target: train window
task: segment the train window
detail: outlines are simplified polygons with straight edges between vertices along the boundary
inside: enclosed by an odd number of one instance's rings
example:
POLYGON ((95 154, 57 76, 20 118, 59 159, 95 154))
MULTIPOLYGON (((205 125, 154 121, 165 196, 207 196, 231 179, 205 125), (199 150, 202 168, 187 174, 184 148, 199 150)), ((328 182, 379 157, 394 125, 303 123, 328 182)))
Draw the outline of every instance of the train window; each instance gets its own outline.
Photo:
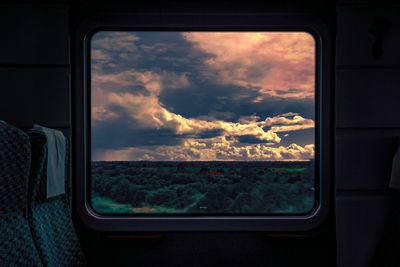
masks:
POLYGON ((161 213, 174 214, 244 214, 274 214, 278 213, 303 214, 308 212, 314 207, 315 181, 314 155, 315 107, 315 41, 311 34, 304 32, 155 32, 99 31, 91 38, 91 203, 94 210, 101 213, 153 214, 161 213))
POLYGON ((77 155, 76 164, 86 170, 83 179, 78 179, 77 202, 81 217, 93 228, 111 230, 211 230, 304 229, 316 224, 316 216, 322 218, 327 211, 328 177, 324 178, 323 171, 328 172, 328 164, 321 155, 328 160, 328 141, 323 138, 329 132, 328 121, 324 125, 321 116, 323 112, 321 102, 327 103, 320 90, 329 80, 321 75, 328 65, 322 64, 322 38, 325 34, 313 23, 307 22, 299 25, 243 27, 167 27, 137 27, 122 25, 84 28, 82 38, 84 44, 77 47, 86 54, 81 75, 84 86, 83 94, 78 93, 77 122, 83 122, 82 130, 78 130, 77 155))

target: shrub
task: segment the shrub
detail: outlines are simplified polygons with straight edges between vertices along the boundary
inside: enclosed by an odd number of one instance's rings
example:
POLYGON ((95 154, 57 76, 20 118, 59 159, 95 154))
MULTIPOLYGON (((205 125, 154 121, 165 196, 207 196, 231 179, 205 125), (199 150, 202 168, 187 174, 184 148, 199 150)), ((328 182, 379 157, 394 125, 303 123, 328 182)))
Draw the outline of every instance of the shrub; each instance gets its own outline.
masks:
POLYGON ((229 212, 238 213, 245 212, 249 212, 249 208, 250 202, 251 201, 250 196, 248 193, 242 193, 239 193, 229 206, 227 209, 229 212))
POLYGON ((179 197, 174 201, 173 200, 172 207, 178 209, 182 209, 191 204, 195 201, 194 200, 193 196, 187 195, 183 195, 179 197))
POLYGON ((117 181, 112 187, 110 193, 111 198, 120 203, 131 203, 136 202, 136 198, 135 194, 138 188, 138 187, 130 183, 127 179, 123 178, 117 181))
POLYGON ((220 187, 216 185, 211 185, 207 187, 207 189, 205 197, 200 200, 193 211, 197 211, 197 212, 201 211, 203 212, 205 210, 201 210, 200 207, 206 207, 208 211, 219 212, 224 212, 231 203, 232 199, 222 192, 220 187))
POLYGON ((117 177, 110 177, 106 176, 108 177, 103 177, 99 179, 92 179, 92 187, 95 192, 102 196, 109 196, 112 187, 116 182, 119 178, 117 177))
POLYGON ((172 176, 171 183, 174 184, 187 184, 191 182, 191 178, 190 175, 182 174, 173 174, 172 176))
POLYGON ((143 190, 138 190, 135 195, 135 202, 131 204, 135 205, 133 206, 137 206, 141 205, 141 203, 145 202, 147 194, 147 191, 143 190))
POLYGON ((149 192, 149 193, 146 198, 146 202, 147 202, 152 205, 162 206, 169 207, 168 203, 173 202, 177 197, 176 192, 173 190, 168 189, 170 188, 163 188, 158 190, 149 192))

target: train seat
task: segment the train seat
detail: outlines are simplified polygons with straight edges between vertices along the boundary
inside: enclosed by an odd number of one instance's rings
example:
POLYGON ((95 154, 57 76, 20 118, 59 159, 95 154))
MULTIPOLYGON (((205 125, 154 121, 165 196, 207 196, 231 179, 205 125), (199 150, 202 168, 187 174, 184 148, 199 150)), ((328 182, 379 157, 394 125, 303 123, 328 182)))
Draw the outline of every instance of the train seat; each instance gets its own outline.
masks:
POLYGON ((27 204, 28 184, 31 154, 29 136, 22 131, 4 122, 0 122, 0 253, 0 266, 41 266, 42 264, 33 239, 31 233, 27 216, 27 204))
MULTIPOLYGON (((30 202, 28 213, 32 229, 33 236, 44 264, 48 266, 81 266, 85 265, 85 259, 78 240, 71 217, 71 212, 68 195, 69 181, 67 172, 65 176, 65 193, 48 198, 47 191, 47 170, 48 142, 45 134, 36 130, 29 130, 28 132, 31 142, 32 157, 31 168, 31 180, 29 192, 30 202)), ((69 145, 68 138, 64 137, 66 141, 65 169, 66 173, 68 169, 69 145)))

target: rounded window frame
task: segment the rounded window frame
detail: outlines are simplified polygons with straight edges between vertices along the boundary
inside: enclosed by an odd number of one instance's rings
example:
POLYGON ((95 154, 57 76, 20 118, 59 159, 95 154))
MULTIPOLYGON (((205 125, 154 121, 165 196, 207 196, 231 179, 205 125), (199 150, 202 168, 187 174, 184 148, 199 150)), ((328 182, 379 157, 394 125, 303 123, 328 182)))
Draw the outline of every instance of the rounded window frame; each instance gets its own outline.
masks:
POLYGON ((331 110, 332 104, 330 82, 330 44, 329 31, 324 23, 311 15, 292 13, 282 13, 255 14, 132 14, 121 16, 107 15, 86 21, 79 26, 75 38, 75 57, 76 67, 74 73, 74 79, 75 85, 73 93, 75 106, 73 110, 73 170, 75 195, 74 204, 80 219, 91 228, 101 231, 307 231, 315 228, 323 222, 329 213, 330 201, 330 188, 332 161, 331 149, 332 115, 331 110), (137 31, 298 31, 310 33, 314 37, 316 53, 315 106, 315 140, 316 196, 314 209, 304 215, 269 215, 249 216, 244 214, 236 216, 213 215, 159 216, 143 216, 109 215, 99 214, 91 208, 89 197, 90 167, 90 39, 97 32, 102 30, 137 31))

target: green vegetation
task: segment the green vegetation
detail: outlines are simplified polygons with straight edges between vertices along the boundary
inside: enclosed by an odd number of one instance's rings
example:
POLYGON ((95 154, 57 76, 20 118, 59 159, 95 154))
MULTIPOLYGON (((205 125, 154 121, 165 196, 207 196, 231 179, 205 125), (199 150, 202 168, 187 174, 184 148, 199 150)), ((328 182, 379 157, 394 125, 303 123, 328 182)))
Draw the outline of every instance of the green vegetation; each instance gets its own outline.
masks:
POLYGON ((282 213, 306 213, 311 210, 314 204, 314 161, 308 162, 92 162, 92 208, 101 213, 215 213, 222 213, 226 214, 243 213, 273 214, 282 213))
POLYGON ((275 171, 292 171, 297 172, 306 170, 306 168, 270 168, 270 170, 275 171))

